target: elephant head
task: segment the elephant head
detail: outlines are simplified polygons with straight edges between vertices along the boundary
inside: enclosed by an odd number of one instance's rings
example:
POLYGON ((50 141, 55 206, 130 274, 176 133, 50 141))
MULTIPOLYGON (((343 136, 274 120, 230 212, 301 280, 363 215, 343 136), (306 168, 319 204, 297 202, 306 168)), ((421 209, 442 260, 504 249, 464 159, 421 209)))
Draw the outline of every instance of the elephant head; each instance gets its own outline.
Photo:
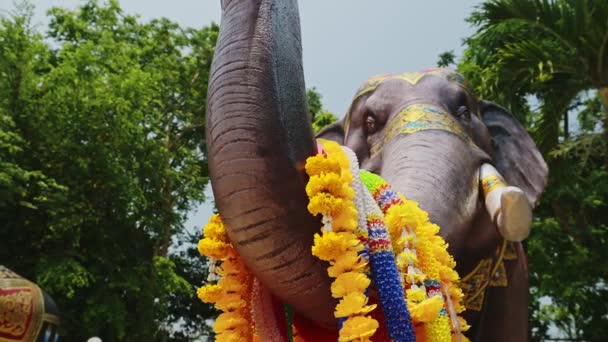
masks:
POLYGON ((430 69, 422 72, 374 76, 363 83, 356 93, 350 108, 343 119, 320 132, 317 136, 336 141, 351 148, 356 153, 362 168, 381 175, 405 196, 418 202, 422 208, 430 213, 431 220, 441 226, 441 234, 450 246, 450 251, 457 260, 470 259, 478 251, 484 253, 487 246, 495 246, 501 234, 505 239, 519 241, 526 236, 530 221, 524 220, 518 229, 523 231, 513 232, 515 217, 496 217, 500 214, 507 216, 521 215, 521 211, 511 212, 505 201, 488 203, 480 182, 487 166, 499 177, 504 177, 509 184, 517 186, 508 188, 512 195, 514 190, 528 205, 536 202, 546 183, 547 167, 538 149, 526 131, 506 109, 490 102, 477 100, 460 74, 448 69, 430 69), (492 222, 480 223, 483 218, 490 218, 492 222), (488 204, 494 208, 484 208, 488 204), (485 164, 494 164, 495 168, 485 164))
MULTIPOLYGON (((305 99, 298 12, 295 0, 253 0, 247 1, 223 0, 221 29, 211 70, 207 116, 207 138, 210 175, 217 206, 224 219, 229 237, 250 269, 273 294, 294 307, 295 311, 322 325, 336 325, 332 312, 336 302, 331 298, 325 264, 312 256, 310 250, 314 233, 320 229, 320 221, 306 212, 304 160, 316 151, 305 99)), ((493 251, 502 239, 496 224, 511 219, 495 215, 508 199, 490 200, 484 198, 480 178, 482 166, 493 165, 508 183, 521 189, 531 205, 536 202, 546 183, 547 167, 532 140, 522 126, 503 108, 491 103, 477 100, 456 72, 441 69, 393 76, 384 75, 368 79, 357 92, 345 118, 319 133, 319 137, 334 140, 351 148, 359 159, 361 167, 381 175, 396 189, 428 211, 432 221, 439 225, 462 274, 473 268, 476 262, 493 251)), ((524 273, 519 291, 524 301, 515 314, 522 314, 521 307, 527 309, 527 279, 524 273)))

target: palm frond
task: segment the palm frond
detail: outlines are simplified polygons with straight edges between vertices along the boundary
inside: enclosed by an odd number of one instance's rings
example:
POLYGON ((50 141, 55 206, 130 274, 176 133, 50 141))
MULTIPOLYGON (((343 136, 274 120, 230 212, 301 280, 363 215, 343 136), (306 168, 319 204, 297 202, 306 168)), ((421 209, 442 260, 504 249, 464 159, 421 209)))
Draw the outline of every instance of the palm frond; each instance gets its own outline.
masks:
POLYGON ((540 30, 560 44, 565 49, 575 52, 575 61, 585 68, 586 73, 596 86, 608 83, 608 73, 605 69, 608 63, 608 2, 604 1, 582 0, 490 0, 482 4, 469 20, 480 27, 479 32, 484 32, 499 24, 510 24, 527 25, 533 30, 540 30))

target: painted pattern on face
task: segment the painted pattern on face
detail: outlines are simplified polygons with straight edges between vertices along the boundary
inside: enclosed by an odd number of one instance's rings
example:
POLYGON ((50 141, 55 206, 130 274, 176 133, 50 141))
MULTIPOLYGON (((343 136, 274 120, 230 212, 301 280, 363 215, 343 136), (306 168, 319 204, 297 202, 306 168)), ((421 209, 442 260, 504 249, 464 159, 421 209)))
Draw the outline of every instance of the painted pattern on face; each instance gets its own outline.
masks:
MULTIPOLYGON (((398 75, 386 74, 382 74, 370 77, 360 86, 352 100, 353 104, 360 97, 373 91, 382 83, 389 80, 401 80, 415 86, 424 76, 430 75, 440 77, 456 84, 466 91, 471 97, 475 98, 469 89, 468 83, 462 75, 453 70, 442 68, 432 68, 430 69, 426 69, 420 72, 406 72, 398 75)), ((350 114, 352 110, 352 104, 347 113, 344 122, 344 136, 347 137, 350 127, 350 114)))
POLYGON ((471 139, 458 122, 448 113, 442 110, 428 105, 420 104, 415 104, 406 107, 399 112, 389 123, 385 129, 383 137, 372 144, 370 153, 372 158, 378 155, 383 149, 384 145, 400 134, 409 134, 426 130, 438 130, 447 131, 455 134, 468 143, 471 143, 471 139))
MULTIPOLYGON (((460 74, 450 69, 442 68, 431 68, 418 72, 408 72, 396 75, 390 74, 382 74, 374 76, 365 81, 358 89, 353 98, 352 103, 354 103, 358 98, 375 90, 381 84, 386 81, 395 79, 404 81, 412 85, 416 85, 423 77, 430 75, 443 78, 458 85, 472 97, 475 98, 469 89, 468 84, 464 77, 460 74)), ((345 137, 348 136, 350 125, 350 115, 352 108, 352 106, 346 114, 344 126, 344 131, 345 137)))
POLYGON ((391 78, 393 79, 399 79, 407 82, 412 85, 416 85, 425 75, 424 73, 416 72, 413 72, 409 73, 405 73, 397 75, 391 78))

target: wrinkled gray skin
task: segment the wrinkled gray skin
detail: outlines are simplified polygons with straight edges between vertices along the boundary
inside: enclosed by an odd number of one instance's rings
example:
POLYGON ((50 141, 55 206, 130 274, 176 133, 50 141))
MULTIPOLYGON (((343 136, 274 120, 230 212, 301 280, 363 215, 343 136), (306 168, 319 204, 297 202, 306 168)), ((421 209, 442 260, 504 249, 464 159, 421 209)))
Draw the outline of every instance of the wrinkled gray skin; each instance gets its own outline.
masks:
MULTIPOLYGON (((303 164, 306 158, 316 152, 305 100, 298 13, 296 0, 224 0, 221 30, 210 76, 207 121, 207 137, 210 174, 217 206, 227 226, 228 234, 252 272, 279 298, 291 304, 298 313, 322 325, 331 326, 336 324, 333 314, 335 300, 331 298, 325 264, 312 257, 310 251, 313 235, 320 227, 319 221, 307 213, 303 164)), ((402 80, 385 81, 376 90, 355 99, 347 116, 350 128, 345 137, 343 120, 327 128, 318 136, 338 141, 355 151, 363 168, 380 174, 406 197, 416 200, 440 228, 458 265, 459 274, 464 275, 480 260, 496 249, 502 238, 487 213, 479 188, 478 169, 483 162, 491 162, 510 184, 522 188, 532 204, 536 202, 546 183, 547 167, 525 129, 506 110, 487 102, 479 102, 457 84, 440 77, 427 75, 414 86, 402 80), (407 104, 426 104, 441 108, 455 117, 476 144, 466 144, 461 138, 447 131, 428 130, 406 135, 398 135, 386 143, 378 156, 370 159, 370 145, 383 136, 385 125, 407 104)), ((528 288, 525 255, 520 243, 519 260, 507 262, 509 287, 488 289, 483 313, 470 312, 466 316, 473 327, 468 336, 479 341, 522 341, 527 338, 528 288)))

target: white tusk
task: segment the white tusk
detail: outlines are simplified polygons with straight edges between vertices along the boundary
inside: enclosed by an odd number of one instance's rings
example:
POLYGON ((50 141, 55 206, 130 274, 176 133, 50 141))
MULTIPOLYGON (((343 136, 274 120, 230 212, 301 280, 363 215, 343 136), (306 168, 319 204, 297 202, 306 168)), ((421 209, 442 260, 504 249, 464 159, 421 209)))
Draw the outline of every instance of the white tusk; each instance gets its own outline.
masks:
POLYGON ((521 241, 529 235, 532 221, 532 208, 527 198, 522 190, 513 186, 509 186, 497 170, 491 165, 486 163, 481 166, 480 171, 480 182, 483 189, 485 204, 489 214, 502 236, 509 241, 521 241))

